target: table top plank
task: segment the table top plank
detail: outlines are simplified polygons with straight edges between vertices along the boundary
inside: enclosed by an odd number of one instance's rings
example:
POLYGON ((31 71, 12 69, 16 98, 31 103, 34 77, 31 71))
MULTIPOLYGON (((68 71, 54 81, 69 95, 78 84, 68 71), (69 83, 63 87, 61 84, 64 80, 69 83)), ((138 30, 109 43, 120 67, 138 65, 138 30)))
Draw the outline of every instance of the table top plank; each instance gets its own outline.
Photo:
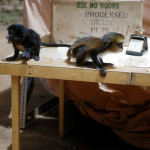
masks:
POLYGON ((67 60, 66 53, 68 48, 42 48, 41 50, 40 57, 40 61, 36 61, 33 59, 28 60, 24 60, 20 58, 14 61, 10 61, 10 62, 5 59, 0 60, 0 74, 8 75, 21 76, 34 77, 43 78, 47 78, 65 80, 83 81, 90 82, 99 82, 115 84, 124 84, 131 85, 129 84, 138 85, 150 85, 150 81, 147 79, 150 78, 150 68, 146 68, 126 67, 121 66, 119 67, 116 66, 112 67, 107 67, 107 74, 105 78, 100 76, 100 71, 96 69, 81 67, 76 66, 74 62, 69 63, 67 60))

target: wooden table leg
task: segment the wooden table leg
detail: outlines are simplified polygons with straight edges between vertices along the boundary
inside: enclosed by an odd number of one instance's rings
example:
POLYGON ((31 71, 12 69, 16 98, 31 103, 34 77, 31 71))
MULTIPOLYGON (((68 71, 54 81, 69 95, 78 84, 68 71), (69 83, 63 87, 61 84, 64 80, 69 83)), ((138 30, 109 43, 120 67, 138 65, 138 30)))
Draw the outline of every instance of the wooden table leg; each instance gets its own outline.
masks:
POLYGON ((12 99, 11 104, 12 102, 11 106, 12 104, 12 150, 20 150, 20 77, 18 76, 11 76, 11 101, 12 99))
POLYGON ((59 133, 60 137, 63 137, 64 135, 64 80, 59 80, 59 133))

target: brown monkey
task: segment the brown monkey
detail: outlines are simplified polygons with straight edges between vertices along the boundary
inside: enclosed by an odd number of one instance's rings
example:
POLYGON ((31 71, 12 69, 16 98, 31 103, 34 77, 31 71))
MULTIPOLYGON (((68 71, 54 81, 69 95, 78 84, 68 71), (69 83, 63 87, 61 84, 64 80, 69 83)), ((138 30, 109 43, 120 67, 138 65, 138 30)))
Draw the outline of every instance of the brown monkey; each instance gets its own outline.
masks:
POLYGON ((125 38, 122 34, 114 32, 110 32, 106 34, 101 38, 95 37, 94 36, 84 37, 79 39, 75 41, 73 45, 71 45, 67 53, 68 59, 75 58, 77 67, 78 66, 84 66, 86 67, 91 63, 86 61, 87 60, 85 59, 90 57, 92 60, 92 65, 93 63, 95 67, 100 70, 100 72, 101 76, 105 76, 106 74, 105 68, 102 66, 111 66, 114 64, 108 63, 104 63, 101 57, 98 61, 97 55, 100 53, 107 52, 120 52, 123 50, 123 46, 124 38, 125 38))

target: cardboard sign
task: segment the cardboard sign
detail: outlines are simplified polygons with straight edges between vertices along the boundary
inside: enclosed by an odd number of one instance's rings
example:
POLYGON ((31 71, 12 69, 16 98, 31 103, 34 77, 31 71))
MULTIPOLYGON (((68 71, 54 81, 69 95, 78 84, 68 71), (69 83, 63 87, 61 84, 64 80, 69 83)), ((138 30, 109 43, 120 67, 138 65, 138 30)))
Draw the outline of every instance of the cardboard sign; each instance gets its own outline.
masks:
POLYGON ((143 0, 53 0, 53 6, 52 35, 54 38, 56 42, 68 43, 72 43, 78 38, 83 37, 89 35, 100 37, 104 35, 105 33, 110 32, 118 32, 124 34, 126 38, 127 43, 128 42, 131 34, 140 34, 138 33, 142 31, 142 20, 143 4, 143 0))

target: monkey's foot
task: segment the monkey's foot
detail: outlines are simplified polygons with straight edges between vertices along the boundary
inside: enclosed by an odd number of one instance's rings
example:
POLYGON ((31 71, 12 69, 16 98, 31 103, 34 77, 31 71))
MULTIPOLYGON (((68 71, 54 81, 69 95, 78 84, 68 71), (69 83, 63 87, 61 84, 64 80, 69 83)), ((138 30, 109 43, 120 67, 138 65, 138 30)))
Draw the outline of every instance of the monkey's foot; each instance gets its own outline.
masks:
POLYGON ((34 59, 35 61, 39 61, 40 59, 40 57, 39 56, 35 56, 34 59))
POLYGON ((81 65, 84 67, 91 68, 95 68, 93 62, 90 62, 86 61, 81 65))
POLYGON ((26 51, 25 50, 22 54, 22 58, 26 59, 30 59, 30 52, 26 51))
POLYGON ((106 72, 105 68, 101 68, 100 70, 100 74, 103 78, 104 77, 106 76, 106 72))
POLYGON ((17 59, 13 57, 12 57, 7 57, 6 60, 9 61, 13 61, 17 59))
POLYGON ((102 58, 99 58, 100 63, 101 61, 102 66, 112 66, 115 65, 111 63, 107 63, 103 62, 102 58))
POLYGON ((110 63, 103 63, 103 66, 114 66, 114 64, 110 63))

